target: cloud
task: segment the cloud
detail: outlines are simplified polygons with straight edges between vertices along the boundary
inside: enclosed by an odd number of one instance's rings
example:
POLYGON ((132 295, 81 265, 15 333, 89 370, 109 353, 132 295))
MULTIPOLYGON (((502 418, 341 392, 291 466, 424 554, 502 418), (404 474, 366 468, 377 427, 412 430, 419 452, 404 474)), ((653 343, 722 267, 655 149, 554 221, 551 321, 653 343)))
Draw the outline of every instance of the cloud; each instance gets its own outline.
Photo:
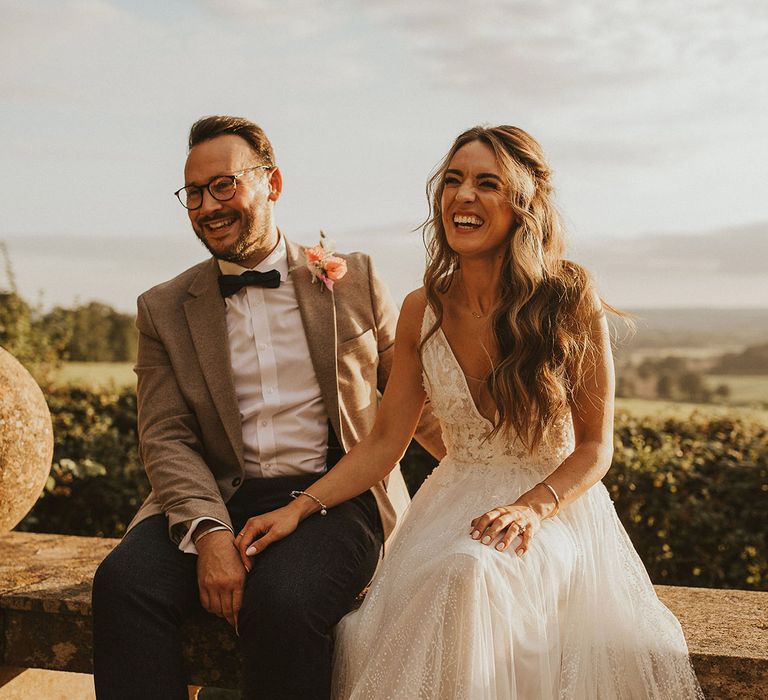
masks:
POLYGON ((519 120, 536 120, 536 133, 557 133, 561 145, 588 157, 596 151, 587 143, 594 134, 602 149, 622 157, 648 160, 648 140, 668 154, 693 152, 723 124, 743 117, 759 123, 768 108, 768 57, 762 48, 768 44, 768 4, 747 0, 736 0, 727 4, 686 0, 672 3, 665 0, 580 1, 564 3, 559 0, 504 0, 464 1, 461 11, 438 0, 385 0, 370 5, 373 18, 402 35, 432 84, 456 95, 458 101, 496 104, 498 112, 513 114, 519 120))
POLYGON ((322 4, 309 0, 281 0, 277 2, 266 0, 201 0, 200 5, 209 18, 218 21, 227 20, 240 23, 244 22, 253 25, 260 35, 264 36, 273 31, 280 31, 294 38, 304 38, 317 37, 330 34, 343 25, 350 11, 349 3, 342 0, 325 0, 322 4))
POLYGON ((404 0, 388 0, 372 4, 370 11, 378 21, 392 25, 407 36, 415 50, 432 59, 435 80, 449 86, 483 83, 501 88, 504 81, 526 85, 548 78, 573 89, 597 79, 603 84, 643 79, 671 68, 678 70, 684 66, 705 69, 711 66, 757 59, 763 55, 760 48, 768 37, 768 6, 748 0, 736 0, 727 4, 652 0, 641 3, 627 0, 610 3, 598 0, 563 3, 557 0, 520 1, 500 0, 466 1, 461 11, 451 10, 440 0, 422 0, 419 4, 404 0))
POLYGON ((768 256, 768 223, 762 222, 751 225, 696 233, 654 233, 621 240, 605 238, 578 242, 573 246, 572 257, 594 273, 607 299, 621 305, 670 307, 679 306, 724 307, 735 306, 764 307, 768 294, 768 278, 765 273, 768 256))

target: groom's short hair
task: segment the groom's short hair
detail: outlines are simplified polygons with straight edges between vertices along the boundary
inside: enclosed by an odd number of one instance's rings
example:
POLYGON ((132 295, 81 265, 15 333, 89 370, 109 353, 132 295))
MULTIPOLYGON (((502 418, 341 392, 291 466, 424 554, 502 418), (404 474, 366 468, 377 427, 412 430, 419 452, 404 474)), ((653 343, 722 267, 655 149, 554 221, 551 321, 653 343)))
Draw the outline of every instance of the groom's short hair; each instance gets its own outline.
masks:
POLYGON ((190 130, 188 144, 189 150, 201 143, 219 136, 231 134, 243 138, 265 165, 274 165, 275 161, 274 151, 270 142, 263 130, 256 124, 244 118, 224 115, 215 115, 201 118, 193 124, 190 130))

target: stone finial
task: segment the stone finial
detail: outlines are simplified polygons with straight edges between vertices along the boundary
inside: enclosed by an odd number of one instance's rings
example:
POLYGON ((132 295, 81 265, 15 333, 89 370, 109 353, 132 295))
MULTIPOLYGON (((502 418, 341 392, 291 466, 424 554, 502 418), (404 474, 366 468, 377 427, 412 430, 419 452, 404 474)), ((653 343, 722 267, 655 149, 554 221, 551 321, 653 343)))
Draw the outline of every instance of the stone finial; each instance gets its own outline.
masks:
POLYGON ((53 452, 53 433, 50 413, 41 389, 26 369, 6 350, 0 347, 0 534, 8 532, 20 522, 32 507, 40 495, 50 471, 53 452))

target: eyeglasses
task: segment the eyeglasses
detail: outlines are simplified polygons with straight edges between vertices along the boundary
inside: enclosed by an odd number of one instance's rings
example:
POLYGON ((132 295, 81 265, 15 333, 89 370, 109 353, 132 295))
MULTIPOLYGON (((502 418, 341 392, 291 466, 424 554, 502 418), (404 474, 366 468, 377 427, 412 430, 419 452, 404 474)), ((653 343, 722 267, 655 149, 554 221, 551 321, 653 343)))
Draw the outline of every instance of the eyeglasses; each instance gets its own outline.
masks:
POLYGON ((211 196, 218 201, 227 201, 233 198, 237 190, 238 179, 247 172, 259 169, 271 170, 274 166, 270 165, 257 165, 234 173, 230 175, 221 175, 213 178, 203 186, 190 185, 181 188, 173 193, 187 210, 195 210, 201 207, 203 202, 203 190, 207 189, 211 196))

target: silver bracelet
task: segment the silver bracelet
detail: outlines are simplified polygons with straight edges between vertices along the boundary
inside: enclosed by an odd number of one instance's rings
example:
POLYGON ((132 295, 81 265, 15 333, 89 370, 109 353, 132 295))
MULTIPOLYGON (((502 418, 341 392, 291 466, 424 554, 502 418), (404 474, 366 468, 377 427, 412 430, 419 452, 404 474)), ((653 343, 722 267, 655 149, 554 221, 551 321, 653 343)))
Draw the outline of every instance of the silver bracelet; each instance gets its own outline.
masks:
POLYGON ((308 497, 314 501, 320 506, 321 510, 319 511, 321 516, 326 516, 328 511, 327 508, 318 498, 311 494, 307 492, 298 490, 290 491, 290 497, 295 499, 299 496, 303 495, 308 497))

